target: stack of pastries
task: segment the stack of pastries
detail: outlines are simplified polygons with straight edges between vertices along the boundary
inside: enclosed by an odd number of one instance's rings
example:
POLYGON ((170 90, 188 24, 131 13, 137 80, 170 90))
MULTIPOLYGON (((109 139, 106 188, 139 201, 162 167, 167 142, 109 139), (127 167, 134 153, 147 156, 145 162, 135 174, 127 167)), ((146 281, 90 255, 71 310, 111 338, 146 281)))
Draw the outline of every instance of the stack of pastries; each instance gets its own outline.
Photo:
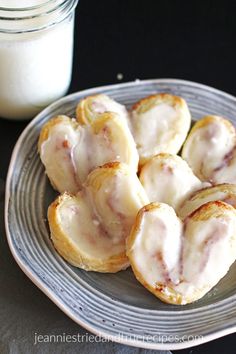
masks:
POLYGON ((162 301, 173 304, 188 304, 201 298, 224 277, 236 258, 236 131, 230 121, 218 116, 206 116, 195 123, 190 131, 191 115, 185 99, 166 93, 160 93, 141 99, 128 111, 126 107, 103 94, 87 97, 79 102, 76 109, 76 118, 70 118, 64 115, 57 116, 45 124, 41 131, 38 144, 39 154, 51 184, 60 194, 48 209, 48 219, 53 245, 60 255, 71 264, 87 271, 108 272, 117 272, 131 266, 137 280, 162 301))

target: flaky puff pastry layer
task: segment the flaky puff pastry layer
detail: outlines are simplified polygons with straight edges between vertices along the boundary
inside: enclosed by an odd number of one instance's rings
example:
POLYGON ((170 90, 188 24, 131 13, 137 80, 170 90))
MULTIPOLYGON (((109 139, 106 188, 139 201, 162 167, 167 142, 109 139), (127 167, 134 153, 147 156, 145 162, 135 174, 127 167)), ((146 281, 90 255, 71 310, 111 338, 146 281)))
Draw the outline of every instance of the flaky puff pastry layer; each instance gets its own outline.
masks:
POLYGON ((176 215, 174 209, 166 204, 156 203, 149 204, 141 209, 138 214, 135 223, 127 240, 127 254, 136 277, 147 289, 164 302, 175 304, 185 304, 193 302, 201 298, 225 276, 236 257, 236 212, 233 207, 225 203, 218 201, 204 204, 182 222, 176 215))
POLYGON ((106 272, 116 272, 129 267, 129 262, 125 250, 125 243, 130 231, 138 211, 142 206, 148 203, 148 199, 145 192, 134 171, 130 169, 127 165, 119 163, 110 163, 94 170, 88 177, 82 190, 75 196, 64 194, 58 197, 50 206, 48 210, 48 218, 51 234, 51 238, 54 245, 59 254, 71 264, 75 266, 89 271, 106 272))
POLYGON ((186 101, 180 97, 165 93, 160 93, 143 99, 136 103, 132 108, 130 114, 130 122, 134 139, 136 143, 140 159, 140 164, 142 165, 150 158, 160 153, 164 153, 177 154, 186 138, 191 122, 191 116, 186 101))
POLYGON ((136 149, 135 143, 127 125, 123 124, 119 118, 115 113, 104 113, 90 125, 86 126, 81 126, 74 120, 66 116, 59 116, 51 120, 45 124, 41 131, 39 139, 38 148, 41 160, 45 166, 46 172, 54 188, 62 193, 65 191, 74 194, 80 190, 89 173, 97 167, 109 162, 116 161, 122 162, 127 164, 135 171, 137 171, 138 161, 139 157, 136 149))
POLYGON ((202 205, 208 202, 213 201, 222 201, 233 206, 236 209, 236 185, 230 184, 222 184, 211 187, 208 187, 201 190, 197 191, 185 199, 184 202, 180 206, 177 211, 178 216, 183 219, 185 218, 197 209, 202 205))
POLYGON ((141 169, 139 178, 149 198, 150 202, 156 202, 167 203, 175 209, 179 207, 187 197, 195 191, 204 187, 203 183, 195 176, 185 160, 176 155, 161 153, 150 159, 141 169))
POLYGON ((213 116, 207 116, 196 122, 191 131, 183 147, 182 156, 189 164, 196 176, 203 181, 208 181, 214 184, 227 183, 236 183, 236 175, 235 171, 236 167, 236 132, 234 127, 231 122, 221 117, 212 115, 213 116))
POLYGON ((96 94, 98 95, 89 96, 81 100, 77 106, 76 111, 76 115, 77 121, 81 124, 90 124, 94 122, 99 116, 105 112, 113 112, 118 114, 120 119, 125 123, 129 125, 128 118, 128 113, 125 106, 122 105, 104 94, 96 94))

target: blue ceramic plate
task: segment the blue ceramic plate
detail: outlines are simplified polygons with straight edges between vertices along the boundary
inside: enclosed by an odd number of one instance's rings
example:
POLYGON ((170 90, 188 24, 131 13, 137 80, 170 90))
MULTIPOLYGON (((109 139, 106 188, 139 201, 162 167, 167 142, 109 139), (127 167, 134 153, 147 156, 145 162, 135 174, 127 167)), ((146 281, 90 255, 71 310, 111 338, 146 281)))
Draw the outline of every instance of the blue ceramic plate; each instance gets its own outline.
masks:
POLYGON ((208 114, 215 114, 227 117, 236 124, 236 99, 230 95, 215 89, 195 83, 180 80, 162 79, 156 80, 140 81, 85 90, 68 96, 56 102, 41 112, 26 128, 15 146, 8 173, 6 192, 5 218, 8 241, 13 255, 21 268, 26 274, 50 299, 71 318, 91 332, 125 344, 154 349, 178 349, 193 346, 236 331, 236 266, 232 266, 227 276, 202 299, 192 304, 181 307, 162 303, 137 282, 130 269, 114 274, 102 274, 80 270, 69 265, 55 252, 49 237, 49 232, 46 216, 48 205, 56 196, 45 174, 37 152, 37 142, 40 130, 44 123, 57 114, 66 114, 74 117, 77 102, 85 96, 101 93, 107 94, 128 107, 141 98, 157 92, 167 92, 182 96, 188 104, 194 120, 208 114))

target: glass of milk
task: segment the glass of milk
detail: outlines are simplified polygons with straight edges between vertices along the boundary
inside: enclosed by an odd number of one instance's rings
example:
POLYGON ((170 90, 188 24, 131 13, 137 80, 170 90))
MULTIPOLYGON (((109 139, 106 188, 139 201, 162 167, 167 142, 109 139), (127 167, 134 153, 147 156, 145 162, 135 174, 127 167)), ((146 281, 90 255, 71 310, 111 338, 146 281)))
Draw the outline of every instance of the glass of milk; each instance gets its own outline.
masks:
POLYGON ((74 10, 79 0, 0 0, 0 117, 12 119, 24 119, 31 118, 46 106, 64 95, 68 90, 71 79, 72 68, 73 48, 74 10))

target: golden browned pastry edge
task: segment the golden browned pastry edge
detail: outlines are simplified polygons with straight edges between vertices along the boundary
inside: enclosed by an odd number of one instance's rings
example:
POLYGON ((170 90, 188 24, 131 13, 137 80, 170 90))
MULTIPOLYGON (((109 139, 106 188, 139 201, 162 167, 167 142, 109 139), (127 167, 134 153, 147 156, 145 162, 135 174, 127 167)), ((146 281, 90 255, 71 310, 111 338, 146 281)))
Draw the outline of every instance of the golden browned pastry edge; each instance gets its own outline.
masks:
POLYGON ((70 198, 77 198, 74 196, 72 196, 67 193, 63 193, 65 194, 58 196, 55 201, 49 206, 48 211, 48 218, 52 241, 55 248, 60 255, 67 261, 72 265, 83 269, 89 271, 105 272, 114 273, 127 268, 129 266, 129 262, 125 253, 119 254, 115 256, 110 257, 107 259, 98 259, 92 258, 82 252, 74 243, 63 231, 61 227, 57 217, 57 213, 58 209, 65 199, 70 198))
MULTIPOLYGON (((178 305, 184 305, 188 303, 191 303, 199 299, 198 297, 190 298, 183 298, 183 296, 175 291, 173 288, 169 287, 165 284, 156 284, 155 288, 146 282, 140 271, 136 268, 135 262, 132 255, 132 247, 138 232, 140 231, 142 220, 143 215, 147 212, 156 209, 160 208, 160 203, 150 203, 139 210, 136 219, 129 236, 128 235, 126 246, 127 244, 126 251, 127 255, 130 261, 130 264, 136 278, 145 288, 162 301, 169 304, 178 305)), ((214 202, 209 202, 201 206, 191 214, 187 216, 186 220, 190 218, 195 221, 203 221, 209 219, 213 213, 216 218, 220 216, 227 210, 233 210, 236 217, 236 211, 232 206, 225 203, 221 201, 212 201, 214 202)), ((196 296, 198 292, 196 291, 196 296)))

